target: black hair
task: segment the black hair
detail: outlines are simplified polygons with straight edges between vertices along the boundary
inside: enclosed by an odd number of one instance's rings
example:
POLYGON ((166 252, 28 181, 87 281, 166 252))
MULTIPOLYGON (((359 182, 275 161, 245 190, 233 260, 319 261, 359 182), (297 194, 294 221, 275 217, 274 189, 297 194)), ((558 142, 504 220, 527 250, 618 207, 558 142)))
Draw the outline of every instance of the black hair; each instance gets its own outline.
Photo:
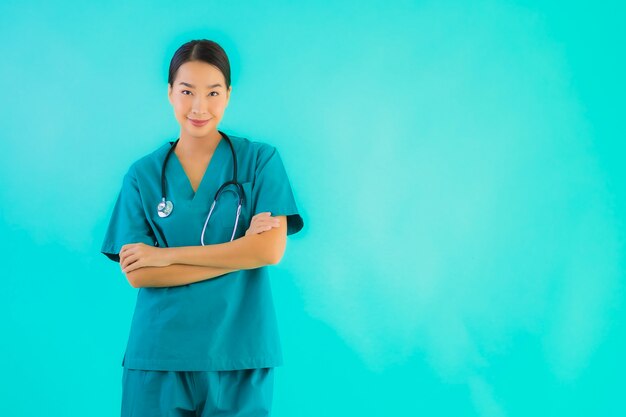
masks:
POLYGON ((213 41, 205 39, 192 40, 184 44, 178 48, 171 60, 169 68, 168 82, 172 87, 178 70, 181 65, 190 61, 202 61, 217 67, 222 73, 224 77, 227 91, 230 87, 231 81, 230 64, 225 51, 219 44, 213 41))

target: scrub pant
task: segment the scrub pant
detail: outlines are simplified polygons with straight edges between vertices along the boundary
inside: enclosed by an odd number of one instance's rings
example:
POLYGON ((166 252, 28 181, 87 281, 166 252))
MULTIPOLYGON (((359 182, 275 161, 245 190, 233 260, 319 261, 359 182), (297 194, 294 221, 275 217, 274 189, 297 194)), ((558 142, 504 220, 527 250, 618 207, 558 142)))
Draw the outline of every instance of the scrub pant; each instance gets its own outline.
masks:
POLYGON ((129 369, 123 367, 121 417, 218 417, 261 417, 270 416, 273 392, 274 368, 259 368, 224 371, 162 371, 129 369))

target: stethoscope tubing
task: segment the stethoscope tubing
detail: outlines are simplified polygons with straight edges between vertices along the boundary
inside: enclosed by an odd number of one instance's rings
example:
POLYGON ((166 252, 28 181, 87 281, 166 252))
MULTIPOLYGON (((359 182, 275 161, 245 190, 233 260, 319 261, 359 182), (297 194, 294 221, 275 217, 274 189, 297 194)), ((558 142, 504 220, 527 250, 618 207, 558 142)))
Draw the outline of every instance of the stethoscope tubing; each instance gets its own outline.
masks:
MULTIPOLYGON (((233 184, 237 188, 238 204, 237 213, 233 230, 230 240, 232 241, 236 232, 242 204, 246 203, 242 185, 237 181, 237 159, 233 144, 228 135, 223 132, 218 130, 221 135, 227 142, 231 150, 233 161, 233 176, 232 180, 223 183, 218 189, 215 195, 207 217, 204 224, 201 236, 201 243, 204 247, 204 235, 208 223, 219 196, 227 185, 233 184)), ((161 201, 157 207, 157 211, 160 217, 166 217, 170 215, 173 209, 173 203, 166 198, 165 175, 166 166, 169 158, 181 138, 177 138, 172 144, 165 157, 162 165, 161 178, 161 186, 162 196, 161 201)))

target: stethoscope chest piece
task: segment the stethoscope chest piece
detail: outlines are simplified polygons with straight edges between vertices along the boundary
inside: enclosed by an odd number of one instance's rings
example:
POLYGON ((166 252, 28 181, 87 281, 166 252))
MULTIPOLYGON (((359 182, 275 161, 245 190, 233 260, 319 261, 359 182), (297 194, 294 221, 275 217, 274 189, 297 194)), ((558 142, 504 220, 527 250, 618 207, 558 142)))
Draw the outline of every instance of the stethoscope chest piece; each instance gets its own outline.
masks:
POLYGON ((167 200, 167 202, 164 197, 157 207, 157 210, 159 217, 166 217, 170 215, 173 209, 173 204, 171 201, 167 200))

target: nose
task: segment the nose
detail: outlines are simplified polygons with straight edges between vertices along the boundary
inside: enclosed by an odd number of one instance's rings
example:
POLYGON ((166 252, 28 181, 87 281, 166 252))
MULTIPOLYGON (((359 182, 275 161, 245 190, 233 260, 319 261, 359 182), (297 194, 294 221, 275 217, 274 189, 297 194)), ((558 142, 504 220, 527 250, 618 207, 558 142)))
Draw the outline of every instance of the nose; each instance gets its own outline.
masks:
POLYGON ((204 114, 208 113, 209 106, 209 102, 208 98, 204 98, 200 96, 195 96, 192 105, 192 113, 197 114, 204 114))

